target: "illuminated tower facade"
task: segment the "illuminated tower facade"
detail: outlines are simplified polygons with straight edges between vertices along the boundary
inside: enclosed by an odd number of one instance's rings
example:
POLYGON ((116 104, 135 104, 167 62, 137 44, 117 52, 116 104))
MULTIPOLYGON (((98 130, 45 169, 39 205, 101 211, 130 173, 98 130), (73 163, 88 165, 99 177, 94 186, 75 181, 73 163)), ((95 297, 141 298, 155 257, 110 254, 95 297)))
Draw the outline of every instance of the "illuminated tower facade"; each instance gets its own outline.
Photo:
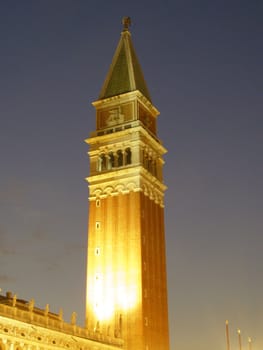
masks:
POLYGON ((86 326, 89 331, 124 339, 124 348, 130 350, 169 350, 167 292, 164 223, 164 192, 166 188, 162 178, 163 155, 166 151, 157 136, 156 120, 159 112, 153 105, 132 43, 129 28, 130 18, 123 18, 123 30, 108 73, 99 97, 93 104, 96 110, 96 129, 86 141, 89 145, 90 175, 87 179, 89 186, 89 213, 86 316, 86 326))

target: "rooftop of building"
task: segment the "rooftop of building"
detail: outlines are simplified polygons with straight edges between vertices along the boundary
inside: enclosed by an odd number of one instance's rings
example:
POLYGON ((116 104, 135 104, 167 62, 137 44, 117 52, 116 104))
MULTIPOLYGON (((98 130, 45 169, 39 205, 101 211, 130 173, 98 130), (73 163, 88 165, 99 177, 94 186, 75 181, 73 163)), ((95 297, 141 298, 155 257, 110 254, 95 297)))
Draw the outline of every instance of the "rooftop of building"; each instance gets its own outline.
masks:
POLYGON ((40 327, 66 334, 82 338, 88 340, 119 347, 123 346, 123 340, 119 338, 115 337, 106 336, 96 331, 92 332, 83 327, 77 325, 77 314, 73 311, 71 318, 71 322, 68 323, 63 320, 63 312, 61 309, 58 315, 49 311, 49 304, 46 305, 45 309, 37 308, 33 299, 29 301, 17 298, 16 294, 9 291, 4 295, 0 295, 0 315, 4 319, 14 320, 24 322, 24 324, 28 324, 40 327))

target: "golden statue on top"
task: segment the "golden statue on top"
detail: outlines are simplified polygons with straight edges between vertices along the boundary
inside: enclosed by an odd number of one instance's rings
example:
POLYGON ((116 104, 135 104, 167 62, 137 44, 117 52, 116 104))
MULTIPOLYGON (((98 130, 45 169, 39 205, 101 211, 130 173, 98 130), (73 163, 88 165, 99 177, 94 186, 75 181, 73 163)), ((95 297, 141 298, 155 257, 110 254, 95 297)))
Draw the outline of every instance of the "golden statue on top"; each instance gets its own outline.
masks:
POLYGON ((131 26, 131 18, 126 16, 124 17, 123 17, 122 21, 123 27, 123 31, 128 31, 130 26, 131 26))

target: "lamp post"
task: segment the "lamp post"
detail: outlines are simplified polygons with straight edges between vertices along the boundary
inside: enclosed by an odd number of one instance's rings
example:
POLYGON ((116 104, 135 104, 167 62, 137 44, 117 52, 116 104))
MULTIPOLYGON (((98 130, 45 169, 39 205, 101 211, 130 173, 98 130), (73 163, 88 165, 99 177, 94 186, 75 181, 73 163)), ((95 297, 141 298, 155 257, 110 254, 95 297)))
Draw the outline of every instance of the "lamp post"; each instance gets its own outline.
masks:
POLYGON ((230 350, 230 345, 229 330, 229 324, 228 320, 225 321, 226 331, 226 350, 230 350))
POLYGON ((241 333, 240 329, 237 330, 238 336, 239 350, 242 350, 241 333))
POLYGON ((251 350, 252 350, 252 340, 249 336, 248 338, 248 349, 251 350))

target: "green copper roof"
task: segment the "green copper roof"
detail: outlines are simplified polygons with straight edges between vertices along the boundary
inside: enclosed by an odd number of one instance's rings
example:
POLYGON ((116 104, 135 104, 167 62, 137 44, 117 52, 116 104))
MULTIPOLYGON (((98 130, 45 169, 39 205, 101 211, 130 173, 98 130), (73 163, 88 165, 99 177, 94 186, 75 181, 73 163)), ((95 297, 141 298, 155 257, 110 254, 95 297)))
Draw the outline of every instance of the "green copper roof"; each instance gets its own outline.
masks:
POLYGON ((142 71, 131 40, 131 35, 127 28, 124 28, 121 34, 121 37, 114 55, 111 65, 100 94, 98 99, 102 99, 129 92, 136 90, 139 90, 150 102, 151 100, 150 95, 145 81, 143 75, 142 71))

